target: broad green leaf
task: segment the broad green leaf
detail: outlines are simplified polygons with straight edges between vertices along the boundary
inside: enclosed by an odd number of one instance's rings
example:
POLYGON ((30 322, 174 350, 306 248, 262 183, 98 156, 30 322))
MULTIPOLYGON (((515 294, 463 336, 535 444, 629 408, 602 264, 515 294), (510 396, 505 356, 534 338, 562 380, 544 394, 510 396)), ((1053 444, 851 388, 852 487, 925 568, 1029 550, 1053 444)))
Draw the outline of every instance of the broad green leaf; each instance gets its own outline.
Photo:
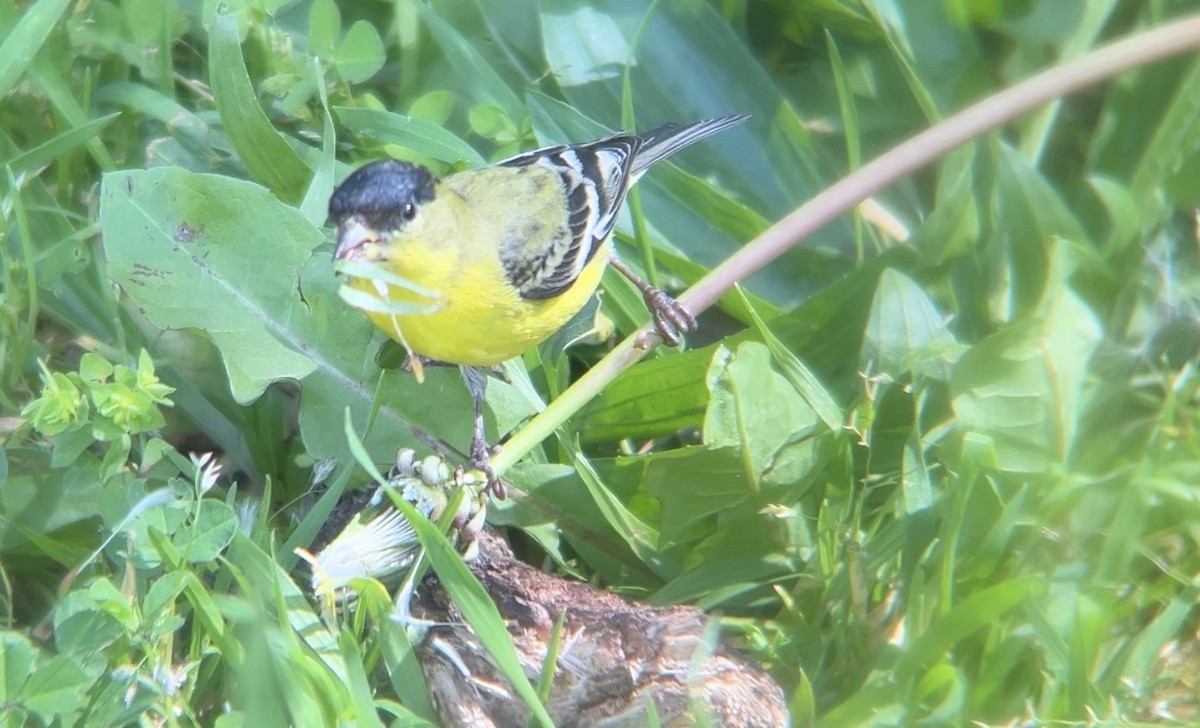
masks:
POLYGON ((312 172, 303 159, 272 125, 258 102, 243 59, 236 20, 234 16, 218 13, 212 23, 209 50, 210 78, 214 100, 225 130, 251 176, 268 187, 282 199, 289 202, 300 202, 312 172))
POLYGON ((560 85, 566 87, 585 84, 590 82, 615 78, 621 74, 625 65, 633 61, 633 54, 629 44, 611 16, 592 6, 580 5, 573 7, 557 5, 543 12, 541 20, 546 59, 560 85))
POLYGON ((156 579, 148 588, 145 596, 142 600, 141 611, 147 621, 156 626, 168 622, 174 614, 174 603, 186 586, 186 579, 180 573, 156 579))
POLYGON ((743 454, 734 448, 690 447, 650 456, 646 477, 648 493, 662 502, 662 538, 665 543, 673 543, 683 535, 688 528, 702 519, 734 507, 750 499, 753 494, 753 484, 748 482, 743 454))
POLYGON ((37 649, 22 633, 5 630, 0 633, 0 705, 14 705, 18 702, 22 687, 33 672, 38 653, 37 649))
POLYGON ((310 51, 319 58, 327 61, 333 58, 341 32, 341 15, 338 7, 334 0, 315 0, 309 9, 308 24, 308 42, 310 51))
POLYGON ((157 326, 164 328, 193 328, 207 331, 222 352, 234 398, 243 403, 258 397, 270 382, 283 378, 301 379, 316 369, 316 362, 302 353, 307 345, 292 330, 291 320, 306 313, 295 282, 295 269, 325 238, 293 209, 280 203, 267 191, 250 183, 167 168, 106 175, 101 195, 101 225, 104 230, 110 275, 157 326))
POLYGON ((920 287, 912 279, 893 269, 887 269, 879 278, 864 338, 859 367, 865 372, 887 372, 892 378, 900 378, 906 371, 922 377, 941 380, 949 379, 954 356, 958 347, 942 316, 920 287))
POLYGON ((173 542, 190 563, 206 563, 216 560, 230 543, 238 529, 238 519, 232 508, 228 504, 209 498, 200 501, 194 518, 190 519, 185 528, 181 528, 173 534, 173 542))
POLYGON ((86 702, 84 692, 92 681, 76 663, 76 659, 67 656, 59 655, 40 665, 30 676, 22 689, 20 703, 26 708, 43 718, 43 722, 50 723, 49 717, 59 714, 70 713, 86 702))
POLYGON ((59 604, 54 616, 55 645, 62 653, 79 656, 96 654, 126 634, 119 620, 106 610, 85 590, 77 590, 68 594, 59 604))
POLYGON ((816 450, 817 436, 827 431, 817 414, 798 393, 789 380, 772 368, 770 351, 764 344, 748 341, 740 344, 734 353, 719 348, 708 373, 708 384, 711 396, 703 427, 705 445, 715 448, 733 448, 739 450, 744 463, 745 486, 752 491, 774 487, 787 488, 786 500, 790 503, 800 496, 819 459, 816 450))
POLYGON ((1057 190, 1017 152, 1006 145, 1001 144, 995 206, 996 220, 1004 222, 994 234, 996 244, 990 248, 988 264, 1000 275, 1002 271, 1012 282, 1006 281, 993 305, 996 318, 1011 322, 1037 304, 1048 284, 1047 272, 1055 238, 1062 238, 1082 242, 1088 239, 1086 233, 1057 190))
POLYGON ((763 320, 740 286, 737 291, 748 314, 755 328, 770 351, 774 362, 799 394, 821 419, 830 430, 836 432, 842 427, 845 417, 832 395, 820 380, 799 357, 788 349, 763 320))
POLYGON ((382 41, 375 27, 365 20, 358 20, 351 26, 337 49, 335 61, 338 74, 345 80, 351 83, 359 83, 369 79, 382 68, 385 61, 385 52, 382 41))
POLYGON ((427 93, 413 101, 408 110, 409 118, 421 119, 436 124, 440 128, 445 124, 453 112, 456 101, 455 93, 448 90, 435 90, 427 93))
POLYGON ((31 474, 10 465, 11 471, 0 494, 0 551, 11 549, 25 541, 33 534, 49 534, 61 528, 95 516, 95 501, 101 489, 94 463, 76 465, 74 469, 63 472, 51 471, 47 460, 38 458, 31 462, 37 469, 31 474))
POLYGON ((712 355, 707 349, 678 355, 647 360, 632 367, 606 388, 588 407, 578 426, 580 437, 586 442, 615 441, 624 438, 644 439, 671 434, 687 427, 696 427, 702 423, 709 396, 703 379, 712 355))
POLYGON ((977 432, 993 439, 1001 468, 1012 472, 1037 473, 1067 462, 1080 421, 1088 362, 1102 335, 1101 325, 1092 311, 1061 279, 1052 283, 1041 312, 992 335, 964 353, 955 368, 950 386, 960 431, 977 432))
POLYGON ((64 467, 72 463, 88 448, 96 443, 91 426, 85 425, 77 429, 67 431, 57 435, 51 455, 50 462, 51 467, 64 467))

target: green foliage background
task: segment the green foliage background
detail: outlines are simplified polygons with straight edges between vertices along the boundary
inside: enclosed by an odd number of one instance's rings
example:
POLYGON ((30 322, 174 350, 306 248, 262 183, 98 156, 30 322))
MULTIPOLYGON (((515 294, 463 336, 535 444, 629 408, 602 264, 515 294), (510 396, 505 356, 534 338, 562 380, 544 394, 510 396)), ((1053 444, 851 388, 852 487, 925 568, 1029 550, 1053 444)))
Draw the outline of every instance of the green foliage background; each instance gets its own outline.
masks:
MULTIPOLYGON (((469 402, 455 372, 432 370, 424 384, 378 363, 382 336, 337 297, 324 204, 352 166, 388 155, 419 161, 443 175, 543 144, 588 140, 612 130, 749 111, 750 122, 686 151, 641 182, 618 235, 622 255, 668 289, 683 288, 834 179, 956 109, 1062 59, 1170 20, 1185 3, 1120 1, 738 0, 430 2, 0 0, 0 654, 0 719, 9 723, 421 724, 433 717, 404 630, 385 619, 325 625, 311 606, 292 548, 309 543, 340 493, 366 481, 350 456, 344 417, 378 463, 434 437, 462 450, 469 438, 469 402), (219 451, 226 474, 187 456, 192 451, 219 451)), ((511 527, 524 556, 647 603, 693 603, 719 616, 724 633, 784 686, 796 725, 1190 724, 1196 720, 1200 496, 1197 426, 1197 204, 1200 200, 1200 64, 1185 56, 1136 71, 1034 113, 953 153, 807 240, 722 300, 684 351, 660 350, 625 372, 508 475, 522 496, 491 505, 490 522, 511 527)), ((510 435, 646 316, 639 294, 619 276, 606 275, 598 311, 515 364, 489 391, 489 434, 510 435)), ((470 580, 443 563, 442 579, 470 580)))

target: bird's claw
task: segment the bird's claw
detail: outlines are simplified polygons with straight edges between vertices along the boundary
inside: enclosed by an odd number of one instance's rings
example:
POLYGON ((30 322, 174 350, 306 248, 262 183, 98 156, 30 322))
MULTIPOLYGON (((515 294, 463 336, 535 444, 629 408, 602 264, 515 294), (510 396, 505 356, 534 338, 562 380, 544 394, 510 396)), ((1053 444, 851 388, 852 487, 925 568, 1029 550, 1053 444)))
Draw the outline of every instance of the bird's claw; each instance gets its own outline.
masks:
POLYGON ((695 318, 686 307, 668 295, 657 289, 651 288, 644 293, 644 299, 657 331, 663 342, 672 347, 678 346, 681 342, 682 336, 696 330, 698 324, 695 318))
POLYGON ((499 500, 504 500, 507 495, 507 485, 496 473, 491 464, 490 457, 498 452, 498 446, 494 448, 489 446, 485 440, 479 439, 474 439, 470 447, 469 460, 470 467, 480 472, 485 476, 488 490, 499 500))

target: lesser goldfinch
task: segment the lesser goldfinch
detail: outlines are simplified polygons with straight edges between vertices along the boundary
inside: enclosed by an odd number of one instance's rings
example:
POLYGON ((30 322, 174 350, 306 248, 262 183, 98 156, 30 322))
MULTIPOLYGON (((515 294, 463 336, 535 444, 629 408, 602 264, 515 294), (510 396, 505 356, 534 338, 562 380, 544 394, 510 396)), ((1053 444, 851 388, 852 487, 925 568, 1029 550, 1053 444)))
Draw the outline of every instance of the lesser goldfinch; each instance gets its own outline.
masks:
POLYGON ((351 173, 332 194, 328 213, 337 230, 336 260, 370 262, 416 286, 410 288, 366 277, 351 277, 351 286, 390 302, 426 306, 423 313, 367 310, 372 321, 416 357, 460 366, 473 400, 474 434, 470 452, 471 465, 486 473, 497 497, 503 497, 503 486, 490 467, 482 414, 486 369, 519 355, 550 336, 580 310, 598 286, 605 265, 610 263, 641 289, 659 335, 672 346, 697 325, 693 316, 680 304, 638 277, 612 254, 611 234, 628 189, 650 166, 682 148, 746 120, 744 114, 686 124, 666 124, 639 135, 617 134, 584 144, 546 147, 522 154, 486 168, 461 172, 439 180, 424 166, 396 160, 375 161, 351 173))

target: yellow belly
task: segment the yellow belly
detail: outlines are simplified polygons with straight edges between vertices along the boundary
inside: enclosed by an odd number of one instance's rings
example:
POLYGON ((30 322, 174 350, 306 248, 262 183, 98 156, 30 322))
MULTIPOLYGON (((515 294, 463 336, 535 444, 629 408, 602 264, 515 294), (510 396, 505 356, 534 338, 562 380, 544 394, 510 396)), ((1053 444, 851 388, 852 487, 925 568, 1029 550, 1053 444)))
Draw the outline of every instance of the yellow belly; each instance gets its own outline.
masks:
MULTIPOLYGON (((498 261, 488 256, 459 268, 450 276, 428 281, 428 270, 420 260, 408 259, 395 267, 396 274, 440 293, 436 311, 424 314, 398 315, 369 312, 369 317, 380 329, 415 353, 437 361, 470 366, 492 366, 518 356, 552 335, 582 308, 597 288, 610 254, 611 241, 605 241, 582 271, 574 284, 559 296, 544 300, 523 299, 506 281, 498 261)), ((389 285, 389 300, 428 303, 428 299, 389 285)), ((371 281, 356 278, 351 285, 378 296, 371 281)))

